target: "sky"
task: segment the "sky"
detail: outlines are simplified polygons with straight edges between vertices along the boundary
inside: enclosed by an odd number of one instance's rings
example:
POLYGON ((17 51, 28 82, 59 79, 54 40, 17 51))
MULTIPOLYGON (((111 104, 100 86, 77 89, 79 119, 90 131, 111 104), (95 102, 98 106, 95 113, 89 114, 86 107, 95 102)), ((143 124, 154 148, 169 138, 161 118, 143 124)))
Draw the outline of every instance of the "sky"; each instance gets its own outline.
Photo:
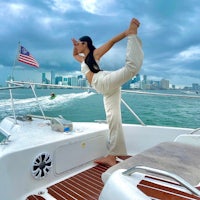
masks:
MULTIPOLYGON (((148 80, 156 80, 167 79, 172 84, 180 86, 191 86, 193 82, 200 84, 200 0, 105 0, 5 0, 0 0, 0 7, 0 84, 4 84, 9 75, 14 74, 15 80, 19 80, 41 82, 41 73, 53 71, 58 75, 69 75, 80 74, 80 64, 74 60, 72 53, 73 47, 71 39, 87 35, 93 39, 93 43, 95 47, 99 47, 116 35, 127 29, 132 18, 137 18, 140 22, 140 27, 138 31, 138 35, 143 42, 144 59, 140 74, 147 75, 148 80), (40 67, 38 69, 22 63, 16 60, 19 41, 22 46, 24 46, 39 63, 40 67)), ((116 70, 123 66, 125 62, 126 45, 127 39, 125 38, 113 46, 113 48, 101 58, 101 68, 104 70, 116 70)))

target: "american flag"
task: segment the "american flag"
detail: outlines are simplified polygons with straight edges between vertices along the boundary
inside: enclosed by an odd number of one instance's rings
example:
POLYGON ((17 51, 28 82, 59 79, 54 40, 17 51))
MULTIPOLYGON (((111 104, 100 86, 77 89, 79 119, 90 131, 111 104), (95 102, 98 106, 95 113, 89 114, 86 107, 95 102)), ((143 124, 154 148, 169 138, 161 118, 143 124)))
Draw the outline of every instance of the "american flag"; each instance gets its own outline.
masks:
POLYGON ((24 47, 20 45, 19 49, 18 60, 19 61, 27 64, 38 68, 39 66, 39 64, 35 59, 30 53, 30 52, 25 49, 27 48, 24 48, 24 47))

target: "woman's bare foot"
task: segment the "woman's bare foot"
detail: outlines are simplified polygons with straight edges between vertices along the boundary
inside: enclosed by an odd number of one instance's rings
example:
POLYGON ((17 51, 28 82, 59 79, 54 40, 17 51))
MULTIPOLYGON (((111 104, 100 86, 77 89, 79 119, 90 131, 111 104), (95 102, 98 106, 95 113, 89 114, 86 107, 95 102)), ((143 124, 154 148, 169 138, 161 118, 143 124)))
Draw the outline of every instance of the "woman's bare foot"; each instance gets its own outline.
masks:
POLYGON ((117 156, 109 155, 108 156, 95 160, 94 162, 98 164, 111 167, 112 166, 116 164, 117 164, 116 157, 117 156))
POLYGON ((127 35, 133 34, 137 34, 137 30, 140 25, 140 23, 137 19, 133 18, 130 23, 129 30, 128 28, 127 35))

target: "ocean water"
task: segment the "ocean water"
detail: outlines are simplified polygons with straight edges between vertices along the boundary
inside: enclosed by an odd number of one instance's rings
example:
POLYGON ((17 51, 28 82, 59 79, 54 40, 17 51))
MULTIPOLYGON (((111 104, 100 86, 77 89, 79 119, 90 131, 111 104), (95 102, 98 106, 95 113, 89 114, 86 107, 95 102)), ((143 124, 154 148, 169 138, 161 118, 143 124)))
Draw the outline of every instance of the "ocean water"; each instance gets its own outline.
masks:
MULTIPOLYGON (((196 128, 200 127, 200 98, 189 98, 190 96, 186 94, 186 97, 172 96, 164 96, 147 94, 127 93, 122 91, 122 98, 129 106, 142 120, 147 125, 171 126, 178 127, 196 128)), ((105 120, 105 114, 103 104, 103 98, 101 94, 97 94, 96 92, 91 90, 90 92, 82 89, 36 89, 35 91, 38 97, 39 102, 46 116, 55 117, 62 115, 64 118, 73 122, 79 121, 83 122, 88 121, 105 120), (56 98, 50 101, 50 95, 52 91, 56 94, 56 98)), ((33 93, 32 90, 27 88, 28 89, 16 89, 12 90, 14 101, 16 115, 22 116, 27 114, 42 115, 33 93)), ((9 91, 5 90, 0 90, 0 120, 9 115, 13 115, 12 111, 9 91)), ((139 124, 139 123, 126 107, 122 104, 121 108, 122 112, 122 117, 123 123, 130 123, 139 124)), ((165 93, 163 94, 171 93, 180 95, 182 91, 155 91, 158 93, 165 93)))

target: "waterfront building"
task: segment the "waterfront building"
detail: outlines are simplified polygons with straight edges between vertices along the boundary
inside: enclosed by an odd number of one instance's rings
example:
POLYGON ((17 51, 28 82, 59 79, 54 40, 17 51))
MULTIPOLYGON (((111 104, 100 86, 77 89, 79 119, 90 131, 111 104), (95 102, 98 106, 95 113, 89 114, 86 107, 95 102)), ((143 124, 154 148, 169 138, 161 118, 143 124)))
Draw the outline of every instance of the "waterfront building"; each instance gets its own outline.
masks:
POLYGON ((83 87, 84 87, 88 86, 86 78, 79 78, 78 81, 78 86, 83 87))
POLYGON ((61 85, 62 81, 62 76, 59 76, 55 77, 55 84, 61 85))
POLYGON ((162 79, 160 82, 160 89, 169 89, 169 80, 162 79))
POLYGON ((192 86, 192 90, 198 91, 199 89, 200 91, 200 85, 197 83, 193 83, 192 86))
POLYGON ((69 83, 69 79, 66 77, 62 77, 62 85, 71 85, 69 83))
POLYGON ((55 72, 53 71, 51 71, 51 84, 55 84, 55 72))

